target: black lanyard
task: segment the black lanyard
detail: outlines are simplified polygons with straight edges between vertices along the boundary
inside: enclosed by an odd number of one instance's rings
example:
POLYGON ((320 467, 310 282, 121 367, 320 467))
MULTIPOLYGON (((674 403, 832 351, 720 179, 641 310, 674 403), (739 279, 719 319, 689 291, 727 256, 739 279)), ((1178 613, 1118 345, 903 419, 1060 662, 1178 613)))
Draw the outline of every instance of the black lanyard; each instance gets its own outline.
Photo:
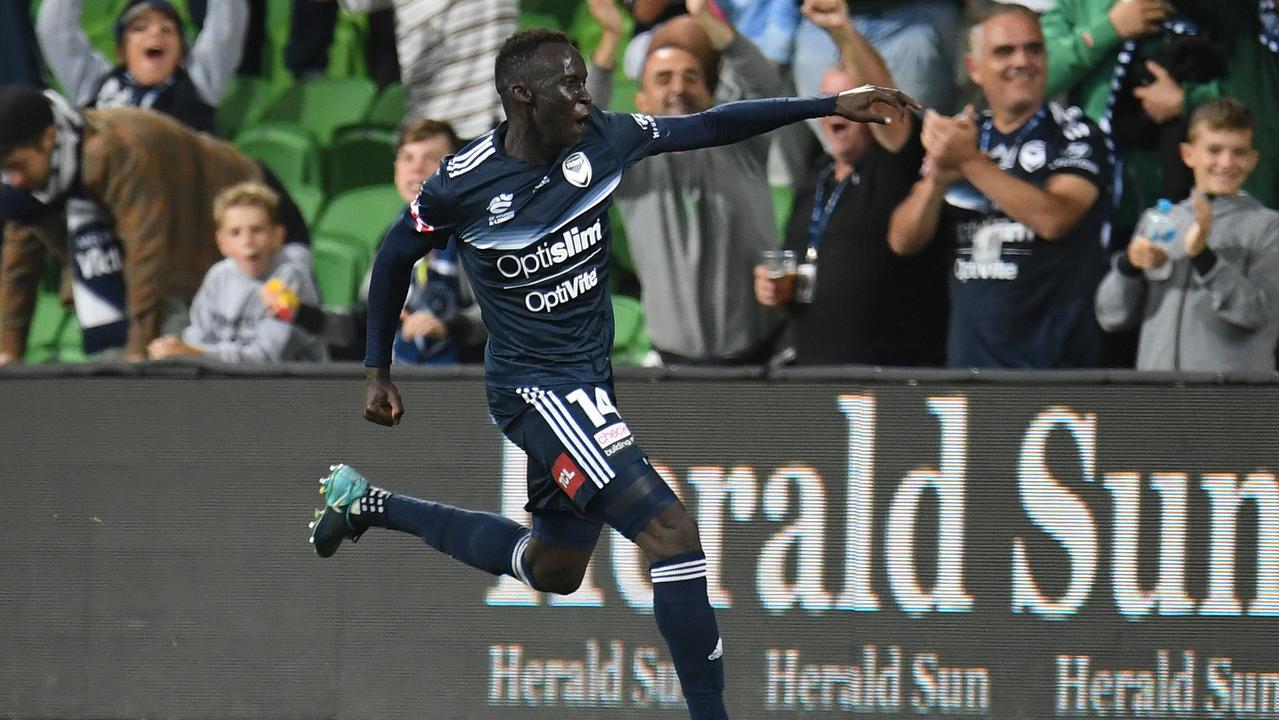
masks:
MULTIPOLYGON (((1042 106, 1034 117, 1029 120, 1016 134, 1012 139, 1012 143, 1008 150, 1009 156, 1015 159, 1022 144, 1030 132, 1036 128, 1046 115, 1046 111, 1042 106)), ((986 155, 990 149, 991 134, 994 127, 993 116, 987 118, 982 126, 980 142, 980 150, 986 155)))
POLYGON ((826 198, 826 187, 832 178, 834 171, 834 163, 830 163, 821 174, 815 192, 813 209, 809 227, 808 251, 805 258, 805 262, 815 262, 817 255, 817 250, 829 220, 845 189, 851 184, 856 184, 861 180, 856 172, 850 173, 847 177, 835 184, 829 198, 826 198))

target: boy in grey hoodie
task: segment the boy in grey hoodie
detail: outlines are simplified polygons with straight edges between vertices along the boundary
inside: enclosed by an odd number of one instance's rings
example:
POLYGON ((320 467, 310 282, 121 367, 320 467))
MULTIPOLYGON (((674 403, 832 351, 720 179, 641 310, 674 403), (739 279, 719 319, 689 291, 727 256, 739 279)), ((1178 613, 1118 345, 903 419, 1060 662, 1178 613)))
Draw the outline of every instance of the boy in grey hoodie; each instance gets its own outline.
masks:
POLYGON ((1141 326, 1137 362, 1138 370, 1180 370, 1226 372, 1274 372, 1276 341, 1279 337, 1279 212, 1266 208, 1240 189, 1258 163, 1258 154, 1253 145, 1253 119, 1247 107, 1236 99, 1224 98, 1202 105, 1191 117, 1187 142, 1181 145, 1182 160, 1194 173, 1195 189, 1190 198, 1174 207, 1170 216, 1177 231, 1172 244, 1162 245, 1142 236, 1134 237, 1126 252, 1115 256, 1111 270, 1098 287, 1095 306, 1099 324, 1109 331, 1141 326), (1164 280, 1151 280, 1145 272, 1171 262, 1171 274, 1164 280))
POLYGON ((328 357, 323 341, 291 323, 289 313, 303 303, 314 305, 320 303, 309 265, 309 250, 295 244, 283 250, 284 230, 277 217, 278 195, 262 184, 248 181, 224 190, 214 202, 218 249, 226 258, 210 267, 190 307, 191 323, 179 337, 170 335, 158 338, 148 345, 148 358, 159 359, 177 356, 206 356, 229 363, 300 361, 324 361, 328 357), (265 285, 276 285, 291 301, 269 311, 260 296, 265 285))

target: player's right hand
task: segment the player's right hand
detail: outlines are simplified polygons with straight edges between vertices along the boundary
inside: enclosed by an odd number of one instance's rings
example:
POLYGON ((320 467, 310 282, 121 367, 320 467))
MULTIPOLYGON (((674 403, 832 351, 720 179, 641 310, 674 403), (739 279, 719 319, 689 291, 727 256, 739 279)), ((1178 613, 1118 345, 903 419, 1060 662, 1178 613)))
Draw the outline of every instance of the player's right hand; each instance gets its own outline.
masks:
POLYGON ((364 414, 365 419, 378 424, 390 427, 398 424, 403 414, 403 407, 401 398, 397 388, 389 379, 374 377, 370 377, 367 384, 364 414))

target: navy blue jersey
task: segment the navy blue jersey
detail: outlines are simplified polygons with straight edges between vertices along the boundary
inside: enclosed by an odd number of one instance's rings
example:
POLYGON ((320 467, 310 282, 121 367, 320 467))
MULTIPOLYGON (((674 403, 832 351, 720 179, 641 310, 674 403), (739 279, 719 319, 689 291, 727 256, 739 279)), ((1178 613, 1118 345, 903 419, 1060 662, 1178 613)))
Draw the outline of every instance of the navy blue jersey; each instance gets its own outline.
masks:
POLYGON ((1019 128, 1006 136, 995 129, 988 114, 983 121, 980 137, 982 150, 1007 173, 1042 189, 1050 176, 1061 173, 1077 174, 1098 186, 1098 200, 1064 238, 1050 241, 1036 235, 1029 227, 1007 216, 997 205, 966 181, 954 184, 947 192, 943 209, 943 235, 951 240, 954 256, 951 277, 951 315, 946 362, 953 367, 997 367, 1030 368, 1087 367, 1097 363, 1100 337, 1092 309, 1093 292, 1104 268, 1103 248, 1107 238, 1113 176, 1112 152, 1106 135, 1076 108, 1065 109, 1052 102, 1019 128))
MULTIPOLYGON (((503 148, 507 123, 444 160, 379 250, 370 292, 368 366, 381 366, 389 360, 383 337, 394 332, 395 307, 407 278, 405 262, 454 236, 458 241, 459 256, 479 302, 489 337, 486 353, 486 375, 489 385, 508 388, 602 382, 611 377, 610 355, 613 337, 611 300, 607 287, 611 232, 607 211, 624 169, 650 154, 730 143, 800 120, 834 112, 834 96, 821 98, 742 101, 692 115, 664 117, 604 112, 594 108, 579 143, 562 151, 549 166, 532 165, 508 155, 503 148)), ((643 242, 642 229, 636 228, 634 242, 643 242)))

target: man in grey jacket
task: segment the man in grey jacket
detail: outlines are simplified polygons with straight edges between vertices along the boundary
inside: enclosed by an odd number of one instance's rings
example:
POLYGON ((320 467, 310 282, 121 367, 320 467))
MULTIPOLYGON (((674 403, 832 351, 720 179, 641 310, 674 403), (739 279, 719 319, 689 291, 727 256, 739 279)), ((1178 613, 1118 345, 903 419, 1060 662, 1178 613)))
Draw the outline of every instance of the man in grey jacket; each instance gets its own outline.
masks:
POLYGON ((1279 337, 1279 215, 1240 190, 1259 160, 1253 145, 1253 120, 1247 106, 1236 100, 1225 98, 1202 105, 1191 117, 1188 139, 1181 147, 1182 160, 1193 172, 1196 186, 1191 198, 1174 207, 1171 216, 1177 232, 1171 244, 1162 245, 1142 236, 1135 237, 1124 254, 1118 254, 1096 294, 1096 313, 1101 326, 1110 331, 1142 325, 1136 365, 1139 370, 1184 370, 1226 372, 1274 372, 1276 341, 1279 337), (1171 274, 1165 279, 1149 279, 1149 271, 1171 262, 1171 274))
MULTIPOLYGON (((770 138, 762 136, 731 145, 655 156, 640 161, 626 173, 616 192, 641 290, 647 328, 653 345, 665 364, 758 364, 769 360, 781 320, 780 314, 755 302, 753 291, 753 268, 763 250, 780 247, 765 168, 770 138)), ((702 111, 721 101, 778 95, 780 82, 774 67, 750 41, 713 15, 706 0, 688 0, 688 17, 676 17, 657 30, 646 59, 635 105, 643 114, 676 115, 702 111), (724 59, 724 80, 714 87, 715 68, 706 66, 698 42, 708 42, 724 59)), ((588 88, 597 106, 607 107, 611 90, 611 55, 597 50, 588 77, 588 88)), ((613 48, 621 23, 602 2, 589 4, 605 34, 601 47, 613 48)))

